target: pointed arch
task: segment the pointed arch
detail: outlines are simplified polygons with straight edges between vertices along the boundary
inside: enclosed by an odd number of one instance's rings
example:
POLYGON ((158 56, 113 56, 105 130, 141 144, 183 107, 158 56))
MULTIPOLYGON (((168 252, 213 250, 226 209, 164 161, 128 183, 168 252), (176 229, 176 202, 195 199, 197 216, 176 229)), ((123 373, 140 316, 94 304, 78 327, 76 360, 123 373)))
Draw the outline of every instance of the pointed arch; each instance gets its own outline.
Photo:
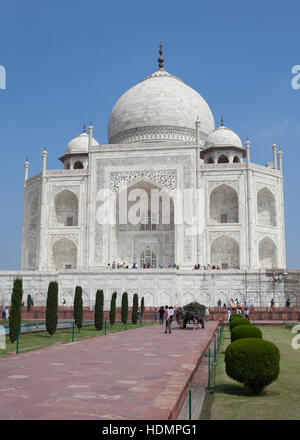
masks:
POLYGON ((218 163, 229 163, 229 160, 227 156, 223 154, 219 156, 218 159, 218 163))
POLYGON ((222 184, 213 190, 210 195, 210 223, 239 223, 238 204, 238 195, 236 191, 231 187, 225 184, 222 184))
POLYGON ((239 269, 240 265, 239 250, 239 245, 236 240, 226 235, 222 235, 214 240, 211 245, 211 265, 220 266, 221 269, 223 267, 239 269))
POLYGON ((268 226, 276 226, 276 204, 274 196, 272 192, 266 187, 263 187, 257 194, 257 223, 261 225, 268 226))
POLYGON ((63 190, 57 194, 54 200, 55 209, 54 216, 54 226, 66 227, 73 226, 78 226, 78 198, 76 194, 71 191, 67 190, 63 190))
POLYGON ((259 246, 259 264, 261 268, 276 268, 277 266, 277 247, 275 243, 271 238, 267 237, 265 237, 260 241, 259 246))
POLYGON ((65 238, 61 238, 54 243, 52 247, 52 266, 55 270, 76 269, 77 267, 77 247, 75 243, 69 239, 65 238))

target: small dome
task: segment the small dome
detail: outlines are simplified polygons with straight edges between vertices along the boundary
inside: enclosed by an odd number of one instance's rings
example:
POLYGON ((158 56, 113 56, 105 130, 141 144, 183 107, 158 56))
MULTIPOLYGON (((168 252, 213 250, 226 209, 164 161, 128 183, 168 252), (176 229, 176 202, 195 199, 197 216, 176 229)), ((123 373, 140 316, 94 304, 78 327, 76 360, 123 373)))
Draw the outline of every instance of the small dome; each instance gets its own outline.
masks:
POLYGON ((201 123, 200 130, 205 137, 213 131, 215 127, 214 118, 208 105, 199 93, 187 85, 183 81, 161 68, 157 71, 145 78, 122 95, 114 106, 109 117, 108 136, 109 143, 154 142, 159 142, 171 140, 178 141, 186 140, 193 142, 196 136, 195 123, 198 116, 201 123))
MULTIPOLYGON (((88 153, 88 151, 89 135, 84 131, 84 132, 74 138, 69 142, 66 150, 66 154, 84 153, 88 153)), ((92 140, 92 146, 96 146, 100 144, 93 137, 92 140)))
POLYGON ((207 137, 204 145, 204 149, 205 149, 213 147, 234 147, 238 148, 243 149, 242 143, 240 137, 234 132, 230 129, 222 125, 217 129, 215 130, 207 137))

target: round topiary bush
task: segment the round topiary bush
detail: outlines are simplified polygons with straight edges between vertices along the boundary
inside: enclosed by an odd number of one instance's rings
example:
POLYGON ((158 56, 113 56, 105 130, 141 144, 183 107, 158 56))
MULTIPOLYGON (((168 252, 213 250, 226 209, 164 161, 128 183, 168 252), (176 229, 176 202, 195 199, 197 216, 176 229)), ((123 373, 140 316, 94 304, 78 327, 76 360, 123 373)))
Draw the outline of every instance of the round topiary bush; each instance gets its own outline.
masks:
POLYGON ((262 339, 248 338, 244 338, 235 341, 228 346, 225 352, 225 356, 226 372, 229 377, 249 387, 253 394, 260 395, 264 388, 278 378, 280 367, 280 352, 276 345, 268 341, 262 339))
POLYGON ((230 321, 234 321, 232 320, 242 317, 239 315, 235 314, 231 314, 230 319, 230 321))
POLYGON ((250 325, 250 321, 247 319, 240 317, 240 318, 232 320, 229 324, 230 328, 231 333, 233 329, 234 328, 240 325, 250 325))
POLYGON ((244 338, 255 338, 262 339, 262 333, 260 329, 252 325, 239 325, 235 327, 234 327, 231 334, 231 342, 233 342, 236 340, 244 338))

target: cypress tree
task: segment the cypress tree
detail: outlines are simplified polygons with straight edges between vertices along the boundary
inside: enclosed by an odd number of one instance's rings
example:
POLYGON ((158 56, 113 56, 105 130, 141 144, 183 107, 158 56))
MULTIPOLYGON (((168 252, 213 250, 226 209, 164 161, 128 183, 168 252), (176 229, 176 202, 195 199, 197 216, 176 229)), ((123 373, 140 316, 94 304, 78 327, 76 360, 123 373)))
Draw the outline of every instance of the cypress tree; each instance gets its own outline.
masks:
POLYGON ((133 302, 132 317, 132 323, 135 324, 137 323, 138 313, 138 294, 134 294, 133 298, 133 302))
POLYGON ((47 332, 50 334, 51 338, 56 331, 58 319, 58 283, 56 282, 50 282, 48 288, 47 298, 46 311, 46 326, 47 332))
POLYGON ((110 316, 110 321, 111 327, 113 326, 115 322, 116 312, 116 304, 117 292, 114 292, 111 299, 110 316))
POLYGON ((95 311, 94 318, 95 328, 98 330, 102 330, 103 326, 104 312, 103 314, 104 298, 103 290, 97 290, 96 295, 95 311))
POLYGON ((141 302, 141 318, 143 318, 144 308, 144 297, 142 297, 141 302))
POLYGON ((14 280, 13 289, 11 299, 11 304, 9 320, 9 334, 10 342, 14 343, 17 339, 17 333, 20 328, 21 322, 21 305, 23 292, 22 287, 22 279, 18 278, 14 280))
POLYGON ((29 313, 31 306, 31 295, 28 295, 27 298, 27 310, 29 313))
POLYGON ((79 333, 82 326, 83 314, 83 306, 82 293, 82 289, 80 286, 76 286, 75 292, 74 305, 74 316, 75 324, 77 327, 79 333))
POLYGON ((124 324, 127 322, 128 316, 128 296, 127 292, 124 292, 122 296, 122 302, 121 315, 121 319, 124 324))

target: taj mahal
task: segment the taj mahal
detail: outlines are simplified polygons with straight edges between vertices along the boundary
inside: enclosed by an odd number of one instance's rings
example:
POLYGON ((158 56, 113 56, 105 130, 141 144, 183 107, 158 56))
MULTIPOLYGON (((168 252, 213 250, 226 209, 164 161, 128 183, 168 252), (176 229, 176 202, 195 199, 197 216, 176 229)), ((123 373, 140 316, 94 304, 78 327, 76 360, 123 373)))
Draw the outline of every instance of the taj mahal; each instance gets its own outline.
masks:
POLYGON ((145 306, 181 305, 194 300, 214 307, 219 299, 227 305, 231 298, 247 298, 249 303, 257 306, 268 304, 273 297, 279 306, 284 303, 284 284, 274 280, 275 275, 286 271, 282 152, 277 145, 270 146, 270 160, 265 166, 251 162, 251 150, 255 149, 248 138, 243 140, 228 125, 226 118, 215 126, 215 119, 208 104, 198 92, 165 70, 161 46, 157 70, 126 91, 114 105, 108 119, 108 143, 104 144, 91 123, 62 149, 59 169, 47 170, 47 150, 42 151, 41 173, 29 178, 29 161, 25 161, 24 198, 21 267, 19 271, 0 271, 0 303, 9 302, 13 279, 22 275, 24 293, 32 296, 36 305, 45 305, 49 281, 58 281, 60 305, 63 297, 69 305, 73 304, 75 285, 82 285, 84 305, 93 305, 97 288, 104 290, 106 309, 115 290, 118 294, 118 304, 124 291, 128 292, 130 305, 134 292, 145 297, 145 306))

